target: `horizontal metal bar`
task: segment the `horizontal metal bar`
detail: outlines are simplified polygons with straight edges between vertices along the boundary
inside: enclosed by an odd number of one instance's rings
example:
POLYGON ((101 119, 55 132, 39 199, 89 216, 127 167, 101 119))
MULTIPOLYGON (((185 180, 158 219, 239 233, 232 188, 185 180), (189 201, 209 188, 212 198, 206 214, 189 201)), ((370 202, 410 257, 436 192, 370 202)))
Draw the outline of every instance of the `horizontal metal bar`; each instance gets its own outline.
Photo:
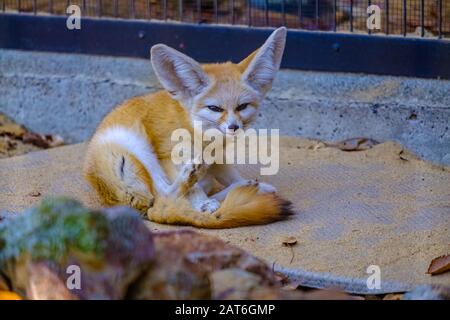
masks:
MULTIPOLYGON (((0 48, 28 50, 138 57, 148 59, 150 47, 157 43, 164 43, 177 49, 182 48, 183 52, 202 62, 238 61, 262 44, 271 31, 267 28, 253 28, 213 25, 206 25, 161 23, 135 20, 117 20, 97 18, 83 18, 82 30, 67 30, 65 16, 35 16, 31 14, 0 14, 0 48), (149 36, 145 37, 138 36, 143 32, 149 36)), ((450 41, 436 39, 375 36, 350 34, 298 31, 289 30, 282 67, 307 70, 315 70, 335 72, 351 72, 434 78, 450 79, 450 41)))

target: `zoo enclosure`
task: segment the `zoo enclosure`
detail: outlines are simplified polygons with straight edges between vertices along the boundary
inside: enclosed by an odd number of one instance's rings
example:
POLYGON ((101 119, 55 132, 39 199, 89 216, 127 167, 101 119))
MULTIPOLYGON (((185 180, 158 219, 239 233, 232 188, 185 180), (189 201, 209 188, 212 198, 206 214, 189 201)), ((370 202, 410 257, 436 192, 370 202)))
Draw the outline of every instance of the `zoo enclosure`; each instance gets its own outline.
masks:
POLYGON ((58 0, 0 0, 0 47, 21 49, 42 50, 147 57, 149 46, 157 42, 164 42, 190 54, 202 61, 211 61, 242 58, 242 53, 254 49, 269 32, 262 27, 286 26, 290 29, 284 67, 315 70, 361 72, 450 79, 450 0, 111 0, 80 0, 76 1, 58 0), (83 29, 69 32, 65 27, 67 6, 74 4, 80 6, 83 19, 83 29), (382 23, 379 30, 368 30, 367 25, 368 14, 367 7, 377 5, 380 9, 382 23))
POLYGON ((437 37, 441 38, 450 35, 450 2, 446 0, 114 0, 110 1, 100 0, 80 0, 76 1, 58 0, 2 0, 2 11, 29 12, 35 14, 48 14, 65 15, 67 7, 72 4, 80 6, 84 15, 89 16, 172 21, 196 23, 207 23, 272 27, 284 25, 290 28, 310 30, 339 31, 396 34, 406 36, 437 37), (380 8, 384 22, 379 30, 367 30, 366 23, 368 15, 367 8, 373 4, 380 8))

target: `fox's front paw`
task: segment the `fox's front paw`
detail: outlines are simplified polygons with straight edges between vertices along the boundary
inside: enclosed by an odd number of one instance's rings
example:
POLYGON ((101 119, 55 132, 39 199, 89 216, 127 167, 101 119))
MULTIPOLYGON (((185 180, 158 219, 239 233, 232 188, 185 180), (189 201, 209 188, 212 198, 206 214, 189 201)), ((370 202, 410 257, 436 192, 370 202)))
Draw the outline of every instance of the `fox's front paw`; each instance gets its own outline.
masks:
POLYGON ((249 179, 251 180, 246 180, 240 183, 240 185, 245 186, 255 186, 255 187, 259 185, 259 183, 257 179, 249 179))
POLYGON ((134 193, 127 193, 126 196, 126 202, 133 208, 137 210, 142 214, 146 213, 148 209, 152 207, 154 202, 154 199, 152 195, 146 195, 134 193))
POLYGON ((277 192, 276 188, 269 184, 260 182, 258 185, 259 191, 259 193, 275 193, 277 192))
POLYGON ((194 184, 203 177, 206 172, 207 168, 206 164, 202 163, 191 162, 184 164, 181 170, 181 180, 183 181, 187 181, 189 185, 193 185, 194 184))
POLYGON ((271 185, 266 183, 260 182, 256 179, 250 179, 252 180, 247 180, 241 183, 241 185, 246 186, 253 186, 258 187, 258 192, 261 193, 275 193, 277 192, 276 188, 271 185))
POLYGON ((198 210, 202 212, 211 213, 212 213, 219 209, 220 205, 221 205, 220 202, 214 199, 209 199, 199 203, 199 207, 198 210))

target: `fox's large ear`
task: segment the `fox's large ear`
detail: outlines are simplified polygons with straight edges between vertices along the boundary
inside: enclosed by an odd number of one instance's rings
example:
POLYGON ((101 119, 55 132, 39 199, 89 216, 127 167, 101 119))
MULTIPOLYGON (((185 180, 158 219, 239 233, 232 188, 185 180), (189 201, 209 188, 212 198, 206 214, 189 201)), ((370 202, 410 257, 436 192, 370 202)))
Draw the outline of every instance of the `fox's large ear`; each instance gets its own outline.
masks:
POLYGON ((246 83, 256 90, 264 94, 271 88, 272 83, 279 68, 284 51, 287 31, 285 27, 282 27, 275 30, 261 47, 239 63, 239 67, 243 70, 242 81, 246 83))
POLYGON ((163 87, 172 95, 177 99, 183 100, 191 98, 202 92, 209 84, 210 80, 196 61, 189 57, 174 49, 162 44, 156 44, 151 49, 151 63, 156 74, 163 87))

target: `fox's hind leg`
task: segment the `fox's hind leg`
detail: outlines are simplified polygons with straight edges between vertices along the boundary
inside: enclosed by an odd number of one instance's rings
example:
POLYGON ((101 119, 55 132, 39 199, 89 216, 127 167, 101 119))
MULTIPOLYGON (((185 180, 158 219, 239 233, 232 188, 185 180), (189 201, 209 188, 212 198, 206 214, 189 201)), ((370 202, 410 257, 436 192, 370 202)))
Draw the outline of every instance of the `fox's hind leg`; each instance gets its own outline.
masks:
POLYGON ((242 177, 236 168, 231 165, 227 164, 220 165, 215 165, 211 167, 211 172, 217 180, 220 183, 226 188, 211 197, 221 201, 225 199, 226 195, 233 189, 237 187, 244 186, 257 186, 259 194, 268 193, 276 193, 276 188, 267 183, 257 181, 259 180, 253 179, 247 180, 242 177))
POLYGON ((150 177, 142 164, 131 154, 119 146, 111 143, 97 146, 96 150, 88 154, 88 160, 85 167, 85 174, 86 178, 98 193, 105 204, 112 205, 128 205, 142 212, 146 212, 152 205, 154 200, 152 193, 152 185, 150 177))

